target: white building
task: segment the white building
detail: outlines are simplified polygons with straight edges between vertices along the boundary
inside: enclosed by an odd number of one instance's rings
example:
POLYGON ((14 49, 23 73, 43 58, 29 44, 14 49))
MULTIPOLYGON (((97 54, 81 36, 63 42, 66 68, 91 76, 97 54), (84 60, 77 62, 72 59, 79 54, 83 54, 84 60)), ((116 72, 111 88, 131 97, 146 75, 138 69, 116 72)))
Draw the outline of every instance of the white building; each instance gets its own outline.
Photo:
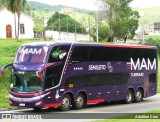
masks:
MULTIPOLYGON (((17 13, 16 16, 5 8, 1 8, 3 9, 0 9, 0 38, 15 38, 15 27, 16 29, 16 33, 18 30, 18 22, 17 13), (15 23, 15 16, 16 18, 16 26, 15 23)), ((21 13, 20 20, 20 27, 19 38, 22 39, 32 39, 34 36, 33 28, 34 26, 34 22, 32 17, 23 13, 21 13)))

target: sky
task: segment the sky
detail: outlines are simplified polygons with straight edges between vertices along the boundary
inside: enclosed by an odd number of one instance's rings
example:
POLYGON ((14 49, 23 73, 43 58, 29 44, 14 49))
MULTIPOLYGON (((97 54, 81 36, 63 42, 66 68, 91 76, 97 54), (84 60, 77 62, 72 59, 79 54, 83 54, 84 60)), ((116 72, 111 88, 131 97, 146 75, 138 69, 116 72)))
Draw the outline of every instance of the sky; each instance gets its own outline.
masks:
MULTIPOLYGON (((71 7, 84 8, 84 9, 95 10, 96 8, 96 1, 98 0, 26 0, 29 1, 35 1, 45 3, 51 5, 63 5, 71 7)), ((130 6, 136 8, 134 7, 138 8, 136 7, 140 8, 144 8, 158 6, 160 7, 160 0, 133 0, 133 1, 130 5, 130 6)))
POLYGON ((141 8, 145 8, 159 6, 160 8, 160 0, 133 0, 133 1, 130 5, 130 6, 136 8, 134 7, 138 8, 136 7, 141 8))

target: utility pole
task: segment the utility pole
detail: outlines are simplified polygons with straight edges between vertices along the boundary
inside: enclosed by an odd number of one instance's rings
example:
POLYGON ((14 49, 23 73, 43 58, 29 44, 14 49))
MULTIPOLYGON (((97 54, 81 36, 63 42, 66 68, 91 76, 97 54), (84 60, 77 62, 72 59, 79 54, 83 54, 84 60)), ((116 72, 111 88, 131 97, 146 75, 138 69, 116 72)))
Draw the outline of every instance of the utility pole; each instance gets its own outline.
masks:
POLYGON ((91 39, 90 38, 91 32, 90 19, 90 13, 88 19, 89 31, 89 42, 91 39))
POLYGON ((76 18, 75 21, 75 42, 77 39, 76 35, 77 31, 76 22, 76 18))
POLYGON ((67 34, 68 32, 68 16, 67 18, 67 34))
POLYGON ((61 28, 60 18, 60 14, 58 12, 59 18, 59 40, 61 40, 60 34, 61 28))
POLYGON ((99 42, 98 37, 99 29, 98 25, 99 26, 98 22, 99 22, 98 18, 99 18, 98 14, 98 10, 97 9, 96 16, 96 38, 97 42, 99 42))

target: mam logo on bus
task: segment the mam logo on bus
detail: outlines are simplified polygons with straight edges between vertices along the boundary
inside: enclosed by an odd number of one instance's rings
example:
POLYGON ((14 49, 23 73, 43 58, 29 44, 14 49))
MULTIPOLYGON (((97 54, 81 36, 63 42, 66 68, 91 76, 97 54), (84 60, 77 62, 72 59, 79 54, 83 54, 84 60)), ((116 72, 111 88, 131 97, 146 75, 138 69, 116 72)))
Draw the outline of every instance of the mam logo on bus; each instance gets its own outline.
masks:
POLYGON ((131 70, 156 70, 156 59, 155 59, 152 61, 151 62, 149 58, 146 60, 143 58, 141 62, 139 57, 137 60, 138 61, 134 61, 131 57, 130 61, 131 59, 131 70))
POLYGON ((42 51, 42 49, 30 48, 31 49, 27 48, 25 49, 23 49, 19 52, 22 54, 39 54, 40 55, 42 51))

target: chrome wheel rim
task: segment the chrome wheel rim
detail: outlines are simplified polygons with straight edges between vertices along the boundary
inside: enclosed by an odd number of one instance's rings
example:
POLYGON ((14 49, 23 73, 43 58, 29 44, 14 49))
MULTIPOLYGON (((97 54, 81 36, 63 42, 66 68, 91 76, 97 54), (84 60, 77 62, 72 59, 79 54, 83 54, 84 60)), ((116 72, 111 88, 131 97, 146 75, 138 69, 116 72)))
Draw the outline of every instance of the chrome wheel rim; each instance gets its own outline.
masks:
POLYGON ((138 91, 136 94, 136 97, 138 101, 140 100, 142 96, 141 94, 142 93, 138 91))
POLYGON ((80 107, 83 105, 83 99, 80 95, 77 99, 77 106, 80 107))
POLYGON ((68 108, 68 107, 70 103, 69 99, 65 97, 62 102, 62 104, 64 108, 68 108))
POLYGON ((131 95, 131 94, 132 93, 128 92, 126 97, 127 101, 131 101, 131 97, 132 99, 131 95))

